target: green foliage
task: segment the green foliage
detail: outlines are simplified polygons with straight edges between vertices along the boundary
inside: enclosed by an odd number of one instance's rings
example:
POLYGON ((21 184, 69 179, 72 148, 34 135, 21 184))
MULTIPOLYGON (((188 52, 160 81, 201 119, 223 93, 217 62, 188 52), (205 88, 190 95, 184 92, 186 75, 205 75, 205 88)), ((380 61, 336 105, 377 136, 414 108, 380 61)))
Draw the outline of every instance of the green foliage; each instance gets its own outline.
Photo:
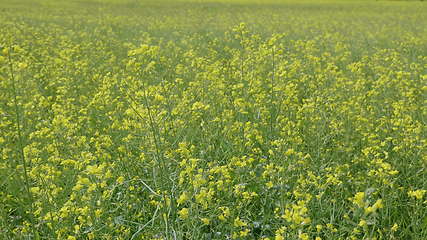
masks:
POLYGON ((422 2, 254 0, 212 1, 191 0, 167 1, 108 0, 58 1, 0 0, 0 239, 286 239, 427 239, 427 123, 427 7, 422 2))

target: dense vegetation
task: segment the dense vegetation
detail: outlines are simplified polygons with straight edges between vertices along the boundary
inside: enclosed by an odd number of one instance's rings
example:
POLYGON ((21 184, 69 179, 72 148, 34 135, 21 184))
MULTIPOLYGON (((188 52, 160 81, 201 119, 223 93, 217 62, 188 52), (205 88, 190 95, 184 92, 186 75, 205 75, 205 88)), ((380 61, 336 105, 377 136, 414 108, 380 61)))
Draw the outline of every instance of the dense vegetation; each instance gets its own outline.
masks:
POLYGON ((343 1, 258 1, 254 0, 210 1, 108 1, 0 0, 0 239, 15 239, 285 239, 427 239, 427 5, 421 2, 343 1))

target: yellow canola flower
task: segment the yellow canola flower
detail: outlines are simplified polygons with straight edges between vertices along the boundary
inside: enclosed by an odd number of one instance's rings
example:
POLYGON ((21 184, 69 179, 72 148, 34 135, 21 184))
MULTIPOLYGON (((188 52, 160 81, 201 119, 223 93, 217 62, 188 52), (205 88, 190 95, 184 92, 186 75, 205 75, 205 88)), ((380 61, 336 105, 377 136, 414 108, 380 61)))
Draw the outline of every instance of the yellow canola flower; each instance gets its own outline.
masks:
POLYGON ((180 205, 189 199, 189 197, 187 192, 183 192, 180 196, 177 201, 179 207, 179 205, 180 205))
POLYGON ((207 218, 201 218, 201 222, 202 220, 203 224, 208 225, 210 224, 210 220, 207 218))
POLYGON ((424 196, 427 191, 427 190, 424 190, 421 189, 413 191, 408 191, 408 196, 415 198, 418 200, 424 199, 423 198, 424 196))
POLYGON ((30 190, 30 192, 34 194, 38 194, 40 192, 40 188, 38 187, 31 187, 30 190))
POLYGON ((395 223, 391 228, 392 233, 393 232, 396 232, 398 229, 398 225, 395 223))
POLYGON ((364 192, 358 192, 358 194, 357 192, 353 198, 349 198, 349 200, 353 202, 355 204, 361 208, 362 208, 366 205, 365 204, 364 200, 365 194, 364 192))
POLYGON ((248 236, 248 235, 250 231, 250 229, 247 229, 240 231, 240 237, 244 237, 248 236))
POLYGON ((382 199, 378 199, 380 200, 377 200, 373 206, 365 208, 365 214, 373 213, 374 212, 378 209, 383 208, 383 206, 382 199))
POLYGON ((222 214, 221 213, 218 217, 219 220, 224 221, 226 220, 225 216, 222 214))
POLYGON ((189 209, 187 208, 182 208, 179 212, 178 210, 179 217, 182 219, 187 219, 189 215, 189 209))
POLYGON ((89 173, 87 174, 95 175, 99 175, 103 173, 104 165, 96 166, 98 165, 94 165, 92 166, 87 166, 86 171, 89 173))
POLYGON ((124 183, 124 179, 125 180, 123 176, 119 176, 117 179, 117 183, 122 184, 124 183))
POLYGON ((300 233, 299 235, 299 239, 304 240, 309 240, 309 235, 306 233, 300 233))
POLYGON ((224 221, 225 221, 228 216, 230 216, 230 211, 228 207, 220 207, 220 209, 222 212, 223 213, 218 216, 219 220, 224 221))
POLYGON ((361 227, 363 227, 367 226, 367 222, 366 221, 362 219, 359 223, 358 225, 361 227))
POLYGON ((295 153, 295 150, 293 149, 288 149, 285 153, 286 156, 289 156, 295 153))
POLYGON ((373 206, 374 209, 379 209, 384 207, 383 202, 382 204, 382 199, 378 199, 373 206))
POLYGON ((283 236, 286 230, 286 227, 282 227, 278 229, 277 229, 275 233, 275 240, 284 240, 285 238, 283 236))
POLYGON ((235 218, 234 222, 234 226, 237 227, 243 227, 247 226, 247 223, 243 222, 238 216, 237 218, 235 218))

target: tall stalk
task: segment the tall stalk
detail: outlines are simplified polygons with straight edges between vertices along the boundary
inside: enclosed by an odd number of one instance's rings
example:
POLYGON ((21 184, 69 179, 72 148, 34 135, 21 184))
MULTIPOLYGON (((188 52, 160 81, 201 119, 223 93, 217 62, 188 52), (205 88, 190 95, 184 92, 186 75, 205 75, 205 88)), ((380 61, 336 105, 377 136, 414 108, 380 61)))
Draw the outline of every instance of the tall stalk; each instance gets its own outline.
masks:
MULTIPOLYGON (((163 192, 166 188, 167 180, 168 182, 167 176, 169 176, 169 171, 166 164, 165 160, 160 148, 161 146, 161 137, 159 132, 159 128, 155 121, 152 111, 152 109, 149 102, 147 89, 148 87, 144 84, 143 89, 144 87, 144 94, 143 96, 144 104, 146 108, 148 116, 150 131, 151 132, 155 147, 157 162, 159 163, 159 167, 161 171, 160 186, 161 191, 160 195, 164 203, 165 207, 167 207, 167 201, 166 194, 163 192)), ((144 121, 144 118, 139 112, 136 108, 134 108, 132 104, 137 104, 138 102, 129 94, 124 94, 130 101, 129 105, 131 108, 140 119, 144 121)), ((162 218, 165 223, 165 229, 166 239, 171 239, 169 236, 169 222, 167 218, 168 214, 165 208, 162 218)), ((155 180, 158 177, 154 176, 155 180)), ((173 226, 170 227, 173 229, 173 226)))
POLYGON ((274 127, 275 116, 276 116, 274 112, 273 114, 273 109, 276 110, 274 106, 274 97, 275 71, 275 50, 275 46, 272 46, 272 72, 271 83, 270 102, 270 137, 274 136, 273 135, 274 127))
POLYGON ((20 157, 23 166, 24 174, 25 187, 30 203, 30 221, 32 224, 32 228, 33 234, 35 233, 33 227, 34 220, 32 215, 33 211, 33 203, 34 203, 32 195, 30 191, 30 186, 28 174, 28 167, 24 152, 23 140, 21 123, 20 121, 21 117, 19 109, 17 87, 16 80, 14 72, 13 63, 11 52, 13 50, 11 40, 9 46, 7 50, 7 56, 10 75, 12 85, 13 99, 12 98, 15 112, 16 126, 16 131, 18 138, 18 153, 20 157))

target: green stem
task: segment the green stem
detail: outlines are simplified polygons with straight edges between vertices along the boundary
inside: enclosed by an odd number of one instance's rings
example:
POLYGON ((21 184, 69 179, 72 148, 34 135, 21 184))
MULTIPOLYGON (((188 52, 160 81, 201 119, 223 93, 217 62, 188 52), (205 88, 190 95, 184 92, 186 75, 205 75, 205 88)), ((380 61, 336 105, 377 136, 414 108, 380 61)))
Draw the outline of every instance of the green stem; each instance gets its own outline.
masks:
MULTIPOLYGON (((34 220, 32 215, 33 211, 33 200, 32 195, 30 191, 30 186, 28 174, 27 172, 28 168, 25 158, 23 143, 22 130, 20 122, 21 117, 19 111, 19 107, 17 95, 18 95, 17 91, 16 82, 14 71, 12 58, 11 53, 12 49, 12 45, 10 42, 9 48, 7 52, 8 58, 8 62, 10 74, 12 85, 13 95, 13 99, 15 111, 16 125, 16 130, 18 137, 18 150, 22 163, 24 171, 25 188, 30 202, 30 222, 34 224, 34 220)), ((33 235, 35 232, 32 225, 33 235)))

